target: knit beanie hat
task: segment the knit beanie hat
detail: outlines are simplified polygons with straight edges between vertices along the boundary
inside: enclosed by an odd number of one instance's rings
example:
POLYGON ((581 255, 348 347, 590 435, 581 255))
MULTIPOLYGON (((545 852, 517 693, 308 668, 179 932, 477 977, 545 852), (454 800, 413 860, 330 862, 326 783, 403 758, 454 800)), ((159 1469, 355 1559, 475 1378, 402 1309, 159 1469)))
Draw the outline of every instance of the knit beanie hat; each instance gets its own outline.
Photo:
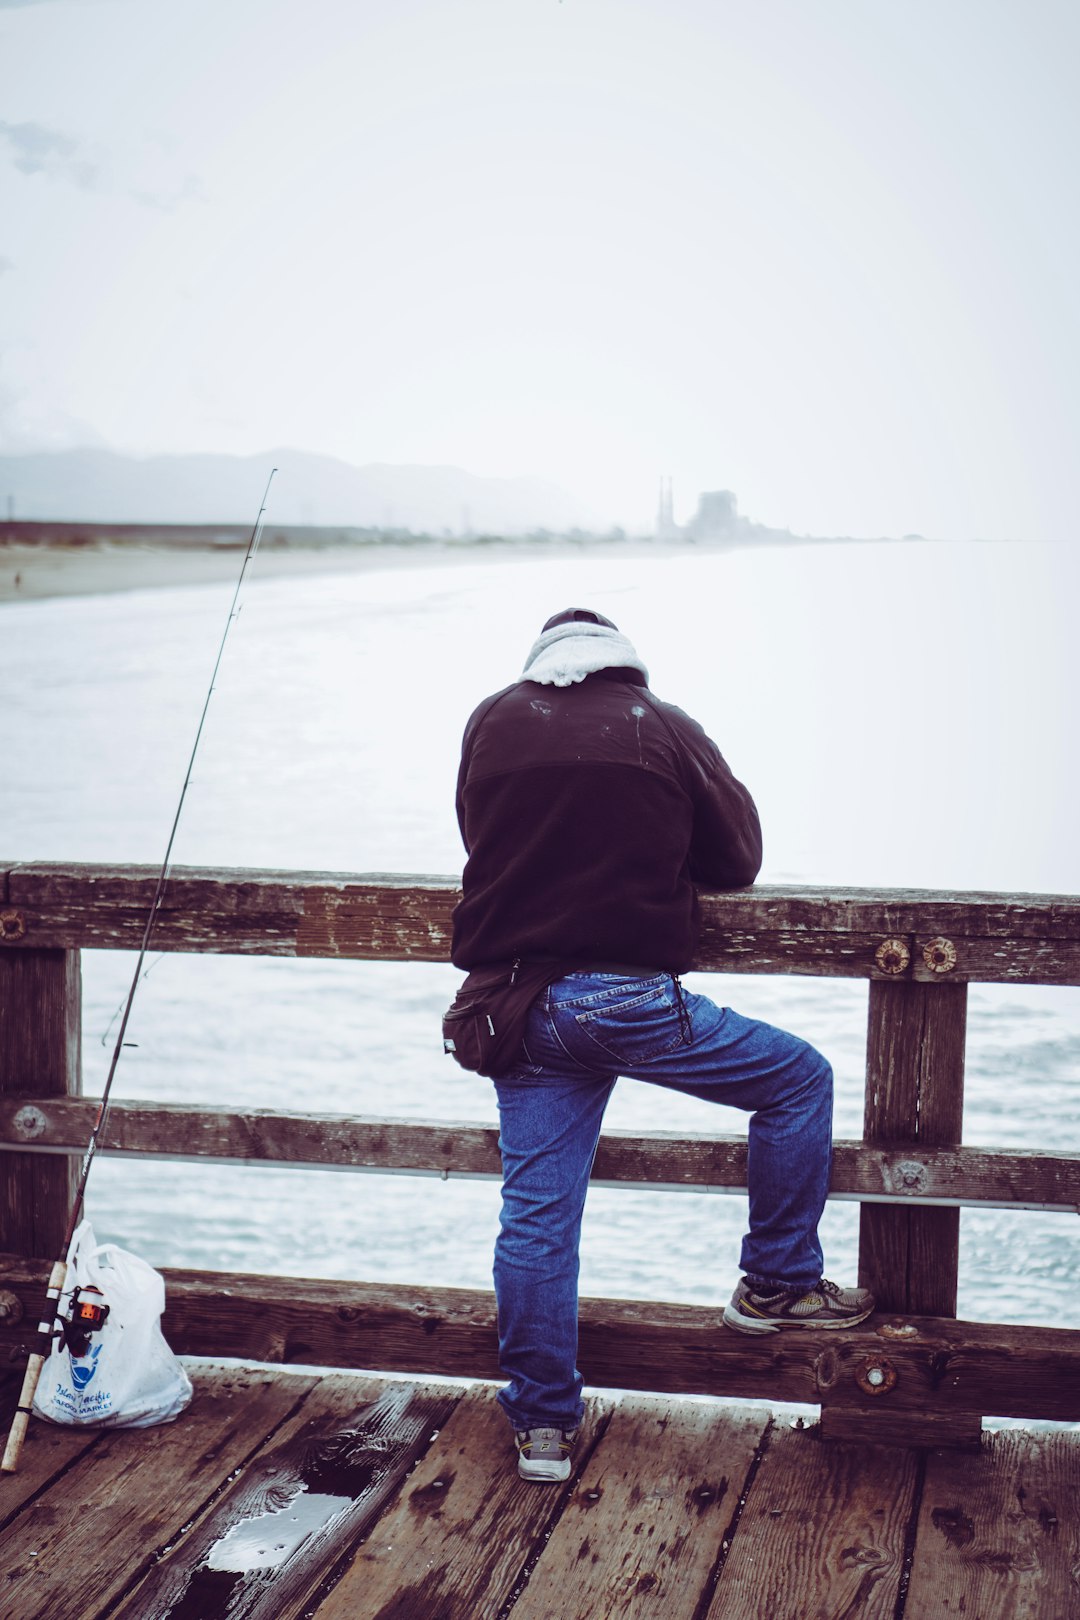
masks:
POLYGON ((543 626, 541 635, 562 624, 572 622, 587 622, 602 625, 614 630, 618 628, 610 619, 592 610, 577 608, 568 608, 550 617, 543 626))

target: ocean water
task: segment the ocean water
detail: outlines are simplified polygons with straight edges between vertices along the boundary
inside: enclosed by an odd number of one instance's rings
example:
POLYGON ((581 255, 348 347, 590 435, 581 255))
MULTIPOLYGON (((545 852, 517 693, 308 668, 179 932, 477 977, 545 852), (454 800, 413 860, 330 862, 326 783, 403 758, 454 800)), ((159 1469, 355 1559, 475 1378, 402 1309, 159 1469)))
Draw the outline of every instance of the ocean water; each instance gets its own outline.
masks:
MULTIPOLYGON (((175 863, 369 872, 459 872, 453 789, 461 730, 476 701, 514 678, 543 619, 563 605, 596 605, 621 624, 650 666, 653 690, 699 717, 758 801, 765 833, 764 881, 1078 893, 1076 740, 1080 658, 1070 629, 1080 570, 1069 547, 914 543, 544 557, 260 581, 256 562, 229 642, 174 851, 175 863)), ((218 585, 0 606, 2 858, 160 863, 233 587, 218 585)), ((494 1122, 492 1087, 442 1057, 438 1018, 460 978, 449 966, 167 956, 154 960, 139 993, 114 1096, 494 1122)), ((87 1203, 97 1231, 162 1264, 488 1287, 499 1190, 490 1182, 98 1159, 87 1203)), ((1080 1152, 1080 990, 982 985, 970 992, 966 1142, 1080 1152)), ((720 1304, 731 1291, 746 1211, 743 1197, 593 1189, 582 1243, 582 1292, 720 1304)), ((1080 1326, 1080 1228, 1076 1215, 991 1210, 962 1213, 960 1314, 971 1318, 1080 1326)), ((867 985, 852 981, 697 975, 687 982, 746 1013, 794 1028, 827 1052, 837 1073, 837 1136, 860 1135, 867 985)), ((743 1131, 745 1116, 623 1080, 608 1111, 608 1125, 628 1129, 743 1131)), ((110 1056, 109 1028, 134 966, 127 953, 84 954, 85 1090, 100 1092, 110 1056)), ((822 1226, 829 1274, 854 1280, 858 1207, 831 1201, 822 1226)))

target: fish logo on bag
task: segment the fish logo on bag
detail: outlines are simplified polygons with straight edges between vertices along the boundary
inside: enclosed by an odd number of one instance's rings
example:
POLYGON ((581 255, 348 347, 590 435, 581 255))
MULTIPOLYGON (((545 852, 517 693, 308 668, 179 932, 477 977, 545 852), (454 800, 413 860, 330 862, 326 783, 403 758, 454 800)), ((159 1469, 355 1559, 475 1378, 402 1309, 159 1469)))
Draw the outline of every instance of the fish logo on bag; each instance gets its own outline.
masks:
POLYGON ((97 1370, 97 1359, 101 1352, 102 1346, 98 1345, 92 1349, 88 1358, 81 1365, 72 1358, 71 1367, 71 1374, 73 1383, 77 1391, 83 1391, 93 1378, 97 1370))

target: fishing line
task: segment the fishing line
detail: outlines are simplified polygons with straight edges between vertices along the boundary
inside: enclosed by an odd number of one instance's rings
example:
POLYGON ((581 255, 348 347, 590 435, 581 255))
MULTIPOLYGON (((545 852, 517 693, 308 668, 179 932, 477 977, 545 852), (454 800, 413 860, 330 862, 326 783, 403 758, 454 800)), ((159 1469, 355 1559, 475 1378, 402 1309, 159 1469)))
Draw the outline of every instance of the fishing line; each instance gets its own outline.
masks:
POLYGON ((192 772, 231 626, 239 613, 238 600, 248 567, 258 548, 271 484, 278 468, 271 469, 241 567, 203 705, 133 973, 98 1110, 82 1162, 59 1259, 54 1262, 47 1287, 45 1313, 38 1326, 39 1348, 30 1354, 16 1411, 0 1466, 2 1472, 15 1472, 31 1413, 33 1399, 42 1367, 51 1348, 59 1299, 66 1280, 68 1251, 81 1214, 87 1181, 107 1115, 113 1081, 124 1045, 130 1014, 160 910, 170 870, 172 851, 192 772))
MULTIPOLYGON (((124 1008, 126 1003, 125 999, 121 999, 116 1006, 100 1039, 100 1044, 103 1048, 107 1048, 110 1034, 124 1008)), ((164 953, 160 953, 150 964, 141 975, 140 983, 145 982, 151 973, 165 958, 164 953)))

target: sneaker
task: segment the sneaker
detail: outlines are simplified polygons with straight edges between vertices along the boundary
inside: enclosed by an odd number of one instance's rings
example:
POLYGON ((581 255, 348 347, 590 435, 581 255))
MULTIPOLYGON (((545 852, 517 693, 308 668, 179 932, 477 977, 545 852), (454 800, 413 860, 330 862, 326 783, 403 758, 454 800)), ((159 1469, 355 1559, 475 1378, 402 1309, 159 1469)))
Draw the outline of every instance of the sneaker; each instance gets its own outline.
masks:
POLYGON ((518 1453, 518 1473, 521 1478, 533 1482, 556 1482, 568 1479, 571 1469, 571 1451, 578 1434, 577 1430, 562 1431, 554 1427, 537 1427, 524 1431, 514 1431, 518 1453))
POLYGON ((868 1290, 860 1288, 844 1288, 824 1279, 809 1291, 791 1290, 759 1291, 743 1277, 737 1286, 724 1314, 724 1322, 736 1330, 752 1334, 771 1333, 783 1328, 840 1328, 856 1325, 871 1315, 875 1307, 874 1297, 868 1290))

